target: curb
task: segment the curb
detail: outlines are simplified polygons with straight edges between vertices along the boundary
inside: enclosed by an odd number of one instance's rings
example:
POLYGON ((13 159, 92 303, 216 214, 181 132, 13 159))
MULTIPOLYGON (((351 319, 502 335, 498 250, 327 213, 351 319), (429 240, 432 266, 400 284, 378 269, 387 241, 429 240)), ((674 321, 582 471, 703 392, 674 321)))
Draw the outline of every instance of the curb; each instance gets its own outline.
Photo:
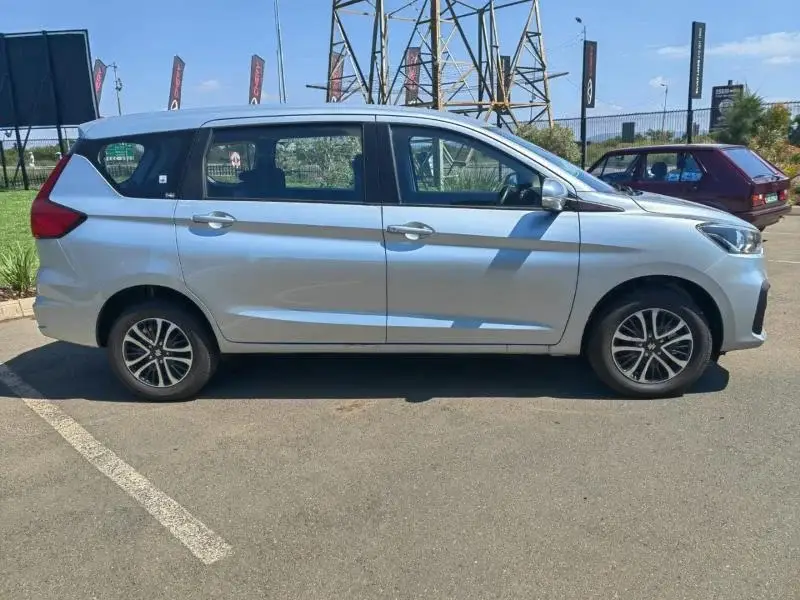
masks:
POLYGON ((0 322, 32 317, 34 316, 33 309, 34 298, 23 298, 23 299, 0 302, 0 322))

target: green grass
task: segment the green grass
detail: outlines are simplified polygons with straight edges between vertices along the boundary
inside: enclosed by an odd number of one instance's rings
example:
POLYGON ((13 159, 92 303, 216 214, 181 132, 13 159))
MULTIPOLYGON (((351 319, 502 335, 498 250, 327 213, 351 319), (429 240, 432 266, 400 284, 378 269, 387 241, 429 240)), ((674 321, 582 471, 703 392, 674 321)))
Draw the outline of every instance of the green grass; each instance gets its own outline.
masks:
POLYGON ((36 191, 0 191, 0 255, 7 253, 19 243, 25 245, 34 243, 30 230, 30 207, 36 191))

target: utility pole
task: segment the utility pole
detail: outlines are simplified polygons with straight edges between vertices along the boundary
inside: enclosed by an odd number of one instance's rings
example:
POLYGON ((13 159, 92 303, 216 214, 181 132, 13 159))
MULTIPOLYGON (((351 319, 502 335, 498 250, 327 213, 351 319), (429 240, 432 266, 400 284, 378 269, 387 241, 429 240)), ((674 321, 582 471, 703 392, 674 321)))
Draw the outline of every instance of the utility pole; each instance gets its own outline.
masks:
POLYGON ((442 110, 441 67, 441 32, 440 9, 440 0, 430 0, 430 39, 432 59, 432 109, 437 110, 442 110))
POLYGON ((116 93, 116 97, 118 110, 118 115, 122 115, 121 101, 121 97, 120 93, 123 88, 123 84, 121 80, 118 76, 117 69, 119 68, 115 62, 107 66, 111 67, 114 73, 114 88, 116 93))
POLYGON ((282 43, 282 33, 280 21, 279 0, 274 0, 274 14, 276 30, 277 48, 277 52, 279 99, 280 103, 286 103, 287 99, 286 94, 284 70, 284 61, 282 43))

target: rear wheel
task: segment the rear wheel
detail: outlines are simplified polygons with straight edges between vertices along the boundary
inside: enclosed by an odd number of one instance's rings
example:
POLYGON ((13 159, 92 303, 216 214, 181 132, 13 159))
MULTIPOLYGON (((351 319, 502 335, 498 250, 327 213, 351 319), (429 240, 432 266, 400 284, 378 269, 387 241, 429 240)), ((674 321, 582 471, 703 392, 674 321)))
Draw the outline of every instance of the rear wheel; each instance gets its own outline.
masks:
POLYGON ((682 394, 698 380, 710 363, 713 345, 711 333, 704 315, 688 295, 679 290, 664 288, 648 290, 624 297, 612 303, 595 322, 592 328, 586 349, 589 361, 599 378, 611 388, 627 396, 638 398, 670 397, 682 394))
POLYGON ((152 401, 171 401, 188 399, 196 395, 206 384, 214 373, 219 359, 218 352, 206 327, 194 315, 169 303, 157 301, 132 307, 122 313, 113 324, 108 341, 108 349, 112 368, 119 379, 133 392, 140 397, 152 401))

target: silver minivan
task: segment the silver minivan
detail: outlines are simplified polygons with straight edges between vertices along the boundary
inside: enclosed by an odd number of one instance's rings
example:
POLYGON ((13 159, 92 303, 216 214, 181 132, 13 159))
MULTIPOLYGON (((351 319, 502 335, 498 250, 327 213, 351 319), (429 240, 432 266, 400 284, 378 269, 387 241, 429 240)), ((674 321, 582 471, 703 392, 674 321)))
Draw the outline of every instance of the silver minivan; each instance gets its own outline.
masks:
POLYGON ((212 377, 221 354, 278 352, 489 353, 584 355, 602 381, 624 396, 647 398, 677 395, 689 388, 721 353, 761 346, 768 285, 759 231, 727 213, 676 199, 615 188, 505 130, 442 112, 369 106, 322 106, 308 109, 248 107, 175 111, 101 119, 82 126, 79 140, 58 165, 33 202, 31 222, 40 258, 35 315, 43 335, 73 343, 107 348, 113 370, 128 389, 149 400, 172 400, 195 396, 212 377))

